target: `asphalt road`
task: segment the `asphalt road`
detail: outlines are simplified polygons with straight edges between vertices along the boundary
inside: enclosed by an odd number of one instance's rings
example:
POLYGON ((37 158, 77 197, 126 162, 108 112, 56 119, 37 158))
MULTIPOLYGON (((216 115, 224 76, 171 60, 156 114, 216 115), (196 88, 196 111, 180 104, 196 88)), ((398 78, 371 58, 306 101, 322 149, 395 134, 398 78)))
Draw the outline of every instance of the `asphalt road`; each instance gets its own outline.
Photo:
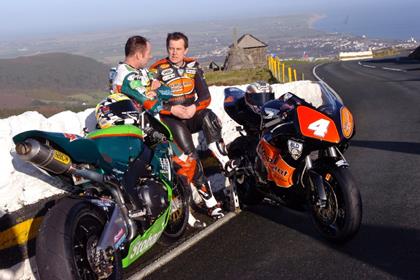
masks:
POLYGON ((327 243, 315 231, 310 220, 305 214, 269 205, 260 205, 243 212, 206 238, 146 278, 149 279, 339 279, 420 279, 420 63, 416 64, 403 60, 397 61, 384 60, 364 63, 375 67, 368 67, 352 62, 327 64, 318 68, 317 74, 338 92, 354 115, 357 127, 356 134, 346 155, 351 165, 351 169, 362 195, 364 212, 361 229, 356 237, 345 245, 338 246, 327 243), (387 70, 382 67, 401 69, 406 71, 387 70))

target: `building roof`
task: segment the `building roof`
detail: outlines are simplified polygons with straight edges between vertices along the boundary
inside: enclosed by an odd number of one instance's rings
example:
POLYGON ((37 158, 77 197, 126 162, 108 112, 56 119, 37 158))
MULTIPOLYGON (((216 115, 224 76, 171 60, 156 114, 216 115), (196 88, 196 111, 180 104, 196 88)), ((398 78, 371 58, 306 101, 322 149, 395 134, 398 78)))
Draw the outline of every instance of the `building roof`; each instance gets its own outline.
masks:
MULTIPOLYGON (((237 42, 238 42, 238 47, 241 48, 245 49, 248 48, 252 48, 267 47, 267 44, 258 39, 252 35, 250 34, 245 34, 239 38, 237 42)), ((232 46, 233 45, 229 46, 232 47, 232 46)))

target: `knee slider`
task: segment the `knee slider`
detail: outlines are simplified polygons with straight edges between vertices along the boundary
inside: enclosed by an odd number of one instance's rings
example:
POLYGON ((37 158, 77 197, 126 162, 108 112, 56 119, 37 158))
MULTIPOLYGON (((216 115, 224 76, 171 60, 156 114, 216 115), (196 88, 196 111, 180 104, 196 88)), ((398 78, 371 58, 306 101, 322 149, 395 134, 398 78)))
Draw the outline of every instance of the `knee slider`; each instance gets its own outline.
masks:
POLYGON ((208 144, 221 140, 221 131, 222 125, 220 120, 217 116, 213 111, 209 110, 203 119, 203 130, 207 143, 208 144))

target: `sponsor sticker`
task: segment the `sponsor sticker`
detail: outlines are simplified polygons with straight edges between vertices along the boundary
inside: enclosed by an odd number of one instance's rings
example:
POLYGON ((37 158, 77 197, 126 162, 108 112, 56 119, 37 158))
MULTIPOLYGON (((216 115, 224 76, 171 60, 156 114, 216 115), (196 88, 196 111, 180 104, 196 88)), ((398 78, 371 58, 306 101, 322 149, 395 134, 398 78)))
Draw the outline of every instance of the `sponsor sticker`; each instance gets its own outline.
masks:
POLYGON ((167 69, 166 69, 161 72, 161 75, 164 75, 162 76, 167 75, 171 74, 175 71, 171 68, 167 69))
POLYGON ((64 133, 64 137, 68 139, 69 139, 70 143, 71 142, 78 139, 80 137, 77 135, 68 133, 64 133))
POLYGON ((70 157, 63 153, 59 151, 55 150, 54 149, 53 158, 56 160, 64 164, 66 164, 70 163, 70 157))
POLYGON ((171 75, 164 76, 163 75, 162 80, 166 82, 167 81, 175 77, 175 74, 169 74, 171 75))

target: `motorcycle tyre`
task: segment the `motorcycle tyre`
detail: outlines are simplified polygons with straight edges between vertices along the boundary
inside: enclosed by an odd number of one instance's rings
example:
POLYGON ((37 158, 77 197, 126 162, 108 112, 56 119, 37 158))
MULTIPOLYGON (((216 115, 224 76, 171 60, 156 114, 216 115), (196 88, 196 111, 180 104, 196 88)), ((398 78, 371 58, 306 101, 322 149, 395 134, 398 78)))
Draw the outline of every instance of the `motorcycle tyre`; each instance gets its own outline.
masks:
POLYGON ((337 234, 329 232, 327 227, 320 222, 315 213, 313 206, 310 206, 311 217, 317 229, 323 237, 332 242, 337 243, 344 243, 354 237, 360 228, 362 216, 362 202, 360 193, 348 168, 344 167, 338 167, 329 165, 325 165, 316 169, 322 176, 325 184, 325 177, 327 173, 331 174, 333 179, 336 181, 335 187, 333 187, 337 200, 341 200, 340 205, 344 200, 345 216, 343 225, 337 234))
MULTIPOLYGON (((36 242, 36 261, 40 278, 48 280, 57 279, 68 280, 79 279, 83 279, 78 272, 74 258, 74 241, 77 228, 84 219, 89 219, 93 222, 89 230, 99 233, 98 238, 106 222, 105 214, 99 210, 96 206, 84 200, 67 197, 62 199, 52 208, 47 213, 41 226, 36 242)), ((121 258, 119 251, 114 254, 113 272, 108 279, 122 279, 123 272, 121 258)))

